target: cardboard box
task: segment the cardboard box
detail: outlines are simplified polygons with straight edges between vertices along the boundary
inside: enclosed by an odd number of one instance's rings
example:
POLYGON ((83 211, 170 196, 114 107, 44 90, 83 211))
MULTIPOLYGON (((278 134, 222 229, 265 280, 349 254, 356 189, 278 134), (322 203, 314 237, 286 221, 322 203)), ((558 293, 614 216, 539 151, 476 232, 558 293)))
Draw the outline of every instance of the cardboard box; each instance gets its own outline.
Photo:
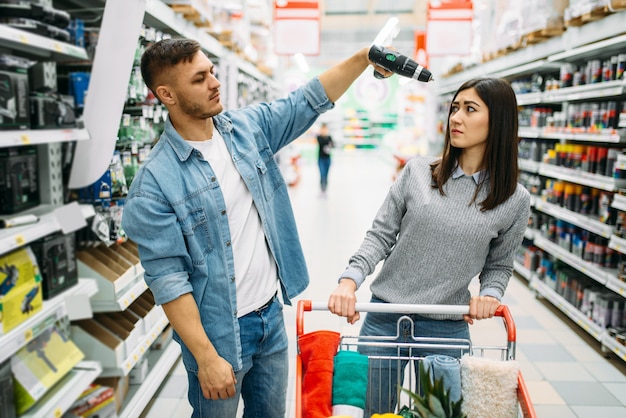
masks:
POLYGON ((68 411, 63 416, 63 418, 117 418, 118 416, 116 409, 115 396, 115 391, 112 387, 104 386, 97 384, 91 384, 72 405, 68 411))
POLYGON ((9 331, 41 310, 42 305, 41 277, 35 256, 30 247, 24 247, 0 257, 0 335, 9 331))
POLYGON ((80 349, 84 352, 87 359, 92 360, 99 361, 103 368, 117 368, 122 365, 127 355, 126 350, 125 341, 117 336, 105 327, 93 319, 86 319, 84 320, 74 321, 71 327, 71 338, 80 349))
POLYGON ((11 359, 11 366, 14 377, 15 387, 15 399, 17 414, 21 415, 29 409, 40 399, 44 396, 46 392, 66 375, 84 356, 80 349, 75 345, 61 329, 55 325, 48 328, 20 349, 11 359))
POLYGON ((59 233, 51 235, 45 237, 32 243, 31 246, 39 264, 42 278, 43 296, 44 300, 49 299, 78 283, 78 271, 75 253, 75 237, 74 233, 66 235, 59 233))
POLYGON ((135 330, 134 325, 126 320, 120 320, 114 319, 109 313, 94 314, 94 319, 106 328, 122 339, 124 342, 126 349, 127 356, 135 350, 140 345, 143 334, 142 330, 135 330))

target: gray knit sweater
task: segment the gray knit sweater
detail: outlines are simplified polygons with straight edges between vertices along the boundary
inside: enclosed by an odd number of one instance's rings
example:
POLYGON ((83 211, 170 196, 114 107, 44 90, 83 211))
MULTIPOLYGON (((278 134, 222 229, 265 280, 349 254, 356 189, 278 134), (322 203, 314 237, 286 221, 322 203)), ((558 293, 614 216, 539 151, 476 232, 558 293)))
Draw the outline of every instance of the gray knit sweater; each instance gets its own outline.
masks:
MULTIPOLYGON (((476 275, 480 275, 480 294, 493 296, 499 299, 503 296, 512 272, 515 251, 521 243, 530 213, 530 196, 527 190, 519 184, 515 192, 509 199, 492 210, 481 212, 478 204, 486 197, 489 184, 487 180, 474 204, 469 205, 477 187, 473 177, 465 175, 458 178, 450 178, 444 186, 445 196, 441 196, 438 189, 431 187, 430 163, 436 159, 430 157, 415 157, 409 161, 387 195, 359 249, 349 260, 349 266, 341 277, 353 278, 359 287, 381 260, 385 262, 370 287, 373 295, 391 303, 460 305, 469 303, 470 295, 468 285, 476 275)), ((438 319, 452 318, 448 316, 429 315, 438 319)))

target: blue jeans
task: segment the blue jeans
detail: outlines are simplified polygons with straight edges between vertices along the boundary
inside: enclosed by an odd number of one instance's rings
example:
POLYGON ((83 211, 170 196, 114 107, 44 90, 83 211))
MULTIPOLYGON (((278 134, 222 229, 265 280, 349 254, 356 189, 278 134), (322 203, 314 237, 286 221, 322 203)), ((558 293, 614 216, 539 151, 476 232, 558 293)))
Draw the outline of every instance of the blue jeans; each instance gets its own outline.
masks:
MULTIPOLYGON (((399 347, 403 343, 417 343, 412 336, 442 339, 458 339, 469 340, 470 336, 468 324, 464 321, 436 320, 415 314, 407 315, 392 313, 378 313, 368 312, 360 331, 360 336, 399 336, 391 340, 388 346, 375 346, 359 345, 359 352, 369 357, 369 370, 365 417, 378 413, 394 412, 397 401, 397 386, 404 383, 405 369, 409 361, 406 356, 422 358, 434 354, 441 354, 459 358, 466 352, 460 349, 449 349, 436 347, 434 342, 427 342, 428 347, 399 347), (409 320, 397 321, 403 316, 408 316, 413 322, 413 331, 409 320)), ((419 361, 414 361, 415 376, 419 377, 419 361)), ((372 303, 387 303, 374 296, 370 299, 372 303)), ((361 339, 361 343, 367 339, 361 339)), ((411 388, 415 392, 417 388, 411 388)))
POLYGON ((320 179, 321 191, 325 191, 327 187, 329 170, 331 163, 331 157, 322 157, 318 159, 318 165, 320 173, 320 179))
POLYGON ((236 418, 240 395, 244 403, 244 418, 286 417, 286 398, 288 374, 288 339, 283 319, 283 306, 275 295, 271 304, 264 309, 247 314, 239 319, 241 344, 242 348, 243 369, 235 373, 237 381, 235 396, 224 400, 209 400, 204 398, 196 374, 187 371, 189 382, 188 399, 194 410, 191 418, 236 418))

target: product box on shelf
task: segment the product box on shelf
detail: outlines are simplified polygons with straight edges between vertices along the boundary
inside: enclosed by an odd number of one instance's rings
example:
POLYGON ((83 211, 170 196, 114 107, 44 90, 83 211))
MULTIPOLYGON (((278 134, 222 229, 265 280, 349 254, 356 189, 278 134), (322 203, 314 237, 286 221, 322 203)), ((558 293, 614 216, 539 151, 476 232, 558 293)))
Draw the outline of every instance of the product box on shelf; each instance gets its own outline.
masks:
POLYGON ((145 334, 142 319, 132 312, 125 310, 126 311, 114 312, 109 312, 103 315, 106 315, 129 332, 129 336, 127 339, 127 346, 134 348, 138 346, 145 334))
POLYGON ((29 342, 11 358, 11 364, 15 386, 15 398, 17 413, 21 415, 29 409, 40 399, 44 396, 46 392, 66 375, 84 356, 80 349, 72 342, 61 328, 53 325, 29 342))
POLYGON ((129 383, 131 384, 138 385, 142 384, 145 380, 148 374, 149 370, 148 359, 147 357, 143 357, 131 370, 129 374, 129 383))
POLYGON ((149 334, 152 328, 157 325, 164 315, 162 307, 154 304, 154 302, 150 302, 150 299, 145 296, 150 291, 148 290, 132 303, 127 309, 140 316, 143 320, 145 334, 149 334))
POLYGON ((142 330, 135 330, 134 326, 127 321, 117 321, 107 313, 94 314, 94 319, 124 341, 127 356, 131 354, 141 343, 141 338, 143 335, 142 330))
POLYGON ((40 268, 42 279, 44 300, 49 299, 70 287, 78 283, 78 271, 75 252, 75 233, 66 234, 58 233, 43 238, 32 243, 31 246, 36 257, 40 268))
POLYGON ((112 283, 116 292, 120 291, 130 284, 134 282, 136 275, 134 270, 134 266, 126 263, 123 265, 114 260, 98 250, 91 248, 78 251, 76 254, 78 261, 79 274, 83 277, 91 277, 112 283))
POLYGON ((33 63, 20 57, 4 54, 0 54, 0 130, 9 130, 30 129, 30 112, 29 91, 28 68, 33 63))
POLYGON ((72 405, 68 411, 64 414, 62 418, 117 418, 118 416, 116 409, 115 396, 115 390, 111 387, 99 385, 94 383, 90 385, 72 405))
POLYGON ((9 331, 41 310, 42 306, 41 276, 35 256, 30 247, 24 247, 0 256, 0 335, 9 331))
POLYGON ((115 404, 116 412, 118 413, 121 411, 123 403, 128 395, 129 387, 129 376, 124 376, 120 377, 99 377, 93 383, 108 387, 113 388, 114 392, 115 404))
POLYGON ((12 147, 0 148, 0 214, 13 214, 36 206, 40 204, 39 187, 38 156, 36 146, 22 146, 20 147, 12 147))
POLYGON ((16 410, 14 398, 14 393, 13 378, 10 360, 8 360, 1 364, 0 365, 0 417, 7 418, 16 418, 16 410))
POLYGON ((127 355, 125 341, 94 319, 83 319, 85 320, 73 321, 71 328, 71 338, 80 349, 84 352, 87 359, 92 360, 99 361, 104 368, 117 368, 122 365, 127 355))

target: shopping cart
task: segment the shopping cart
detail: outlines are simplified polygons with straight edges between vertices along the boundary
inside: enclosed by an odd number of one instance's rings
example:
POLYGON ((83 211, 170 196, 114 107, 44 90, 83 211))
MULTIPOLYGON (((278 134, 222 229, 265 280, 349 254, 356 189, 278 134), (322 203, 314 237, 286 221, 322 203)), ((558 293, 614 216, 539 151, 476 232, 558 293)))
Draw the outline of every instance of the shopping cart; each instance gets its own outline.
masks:
MULTIPOLYGON (((411 352, 416 349, 435 346, 439 349, 454 350, 471 355, 492 358, 503 361, 515 360, 516 338, 516 328, 510 311, 506 305, 500 305, 496 311, 495 316, 501 317, 507 334, 506 344, 500 345, 474 345, 471 341, 462 339, 441 339, 413 337, 410 343, 395 343, 396 336, 388 337, 382 336, 365 338, 357 336, 341 335, 339 349, 349 350, 364 345, 391 346, 398 349, 403 348, 403 354, 393 358, 386 356, 382 358, 376 358, 376 361, 408 361, 408 365, 404 381, 398 383, 397 401, 398 408, 403 400, 405 405, 411 405, 411 399, 407 396, 400 393, 400 387, 410 388, 419 390, 419 380, 414 371, 413 363, 424 359, 411 352)), ((355 309, 359 312, 372 312, 406 314, 469 314, 469 306, 441 305, 422 305, 367 303, 357 303, 355 309)), ((327 303, 308 300, 299 300, 297 307, 296 325, 297 341, 304 335, 304 313, 310 311, 324 311, 328 312, 327 303)), ((521 373, 519 372, 517 378, 518 417, 537 418, 521 373)), ((298 342, 296 365, 296 418, 302 418, 303 410, 302 394, 303 386, 303 365, 300 352, 300 346, 298 342)), ((400 332, 400 322, 407 320, 412 322, 409 316, 402 315, 398 321, 398 332, 400 332)), ((369 355, 370 363, 374 358, 369 355)), ((391 411, 378 411, 382 413, 391 411)))

